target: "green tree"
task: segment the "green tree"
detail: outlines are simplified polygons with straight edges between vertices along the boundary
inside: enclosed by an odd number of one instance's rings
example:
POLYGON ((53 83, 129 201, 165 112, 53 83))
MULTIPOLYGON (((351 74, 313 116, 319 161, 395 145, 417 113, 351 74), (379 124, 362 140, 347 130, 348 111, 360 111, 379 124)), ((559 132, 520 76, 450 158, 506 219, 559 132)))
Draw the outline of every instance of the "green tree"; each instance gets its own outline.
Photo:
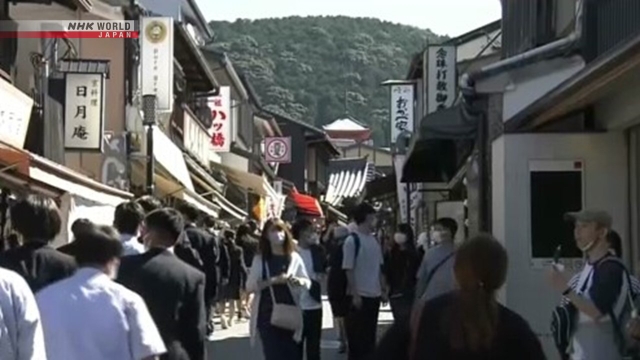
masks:
POLYGON ((276 19, 248 20, 238 20, 234 22, 215 21, 210 23, 218 39, 212 46, 228 53, 235 66, 249 78, 267 108, 319 127, 345 115, 345 96, 349 115, 372 127, 375 144, 382 146, 389 146, 388 89, 379 86, 381 82, 388 79, 405 78, 410 59, 427 44, 443 40, 430 31, 370 18, 324 17, 291 17, 276 19))

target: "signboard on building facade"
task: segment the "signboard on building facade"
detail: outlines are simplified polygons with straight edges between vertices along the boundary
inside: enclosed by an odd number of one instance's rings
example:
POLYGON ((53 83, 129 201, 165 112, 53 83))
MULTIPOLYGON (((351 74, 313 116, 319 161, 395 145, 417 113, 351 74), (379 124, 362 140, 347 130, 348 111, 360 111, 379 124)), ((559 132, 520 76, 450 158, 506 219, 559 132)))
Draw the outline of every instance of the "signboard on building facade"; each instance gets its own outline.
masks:
POLYGON ((413 133, 414 129, 414 84, 395 84, 390 86, 391 98, 390 102, 391 144, 395 143, 400 133, 405 130, 409 132, 413 133))
POLYGON ((440 110, 448 108, 453 105, 456 97, 456 93, 457 73, 456 69, 457 61, 456 47, 449 45, 428 46, 427 91, 427 113, 431 113, 440 110))
POLYGON ((210 136, 207 131, 199 123, 189 112, 185 111, 183 119, 184 119, 183 130, 183 142, 185 147, 189 153, 197 158, 201 163, 206 164, 207 168, 209 167, 210 136))
POLYGON ((103 146, 104 128, 104 93, 105 86, 103 73, 66 73, 64 116, 65 149, 69 150, 92 151, 102 151, 103 146))
POLYGON ((21 149, 24 147, 24 143, 29 125, 33 102, 32 98, 23 93, 8 82, 0 78, 0 141, 21 149))
POLYGON ((291 163, 291 137, 266 137, 265 140, 265 161, 269 163, 291 163))
POLYGON ((231 109, 230 86, 221 86, 218 95, 209 98, 208 105, 212 113, 212 125, 209 131, 211 148, 215 152, 228 152, 230 151, 232 135, 231 116, 231 109))
POLYGON ((141 20, 141 41, 141 81, 142 95, 157 95, 157 109, 161 112, 171 112, 173 107, 174 63, 174 50, 173 19, 162 17, 143 17, 141 20))

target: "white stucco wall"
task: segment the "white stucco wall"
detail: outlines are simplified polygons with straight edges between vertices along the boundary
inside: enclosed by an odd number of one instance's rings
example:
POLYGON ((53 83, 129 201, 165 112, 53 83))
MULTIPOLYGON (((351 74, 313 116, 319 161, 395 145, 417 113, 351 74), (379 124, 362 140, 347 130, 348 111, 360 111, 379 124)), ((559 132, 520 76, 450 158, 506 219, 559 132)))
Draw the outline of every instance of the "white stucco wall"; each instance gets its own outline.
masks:
POLYGON ((596 134, 514 134, 501 136, 492 145, 492 190, 493 232, 505 245, 509 254, 509 272, 506 286, 501 298, 511 308, 526 318, 534 330, 542 339, 549 358, 555 360, 556 352, 553 347, 549 329, 551 311, 558 301, 560 297, 550 289, 546 276, 546 269, 537 269, 531 266, 531 253, 529 160, 580 160, 584 163, 585 206, 601 208, 610 212, 614 220, 614 227, 624 239, 628 239, 628 173, 627 146, 623 131, 596 134))

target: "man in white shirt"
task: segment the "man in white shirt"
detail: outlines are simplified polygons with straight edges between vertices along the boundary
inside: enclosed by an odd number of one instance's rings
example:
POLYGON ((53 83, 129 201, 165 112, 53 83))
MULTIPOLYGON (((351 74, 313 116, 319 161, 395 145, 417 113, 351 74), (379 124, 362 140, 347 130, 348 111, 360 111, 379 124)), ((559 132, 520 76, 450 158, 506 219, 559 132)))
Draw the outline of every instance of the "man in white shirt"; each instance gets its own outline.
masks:
POLYGON ((77 253, 76 258, 80 267, 72 277, 48 286, 39 292, 36 297, 41 314, 48 360, 155 360, 167 350, 142 298, 138 295, 112 280, 116 275, 123 246, 118 239, 96 228, 91 231, 85 232, 77 240, 77 253))
POLYGON ((114 217, 114 227, 120 233, 120 237, 123 247, 123 256, 137 255, 145 252, 144 245, 138 240, 141 226, 143 222, 145 214, 144 209, 140 204, 134 201, 128 201, 120 204, 116 207, 114 217))
POLYGON ((46 356, 43 335, 38 308, 34 297, 26 281, 18 274, 0 267, 0 360, 46 360, 46 356))
POLYGON ((300 302, 300 306, 303 311, 304 326, 303 335, 303 340, 306 350, 306 360, 320 360, 320 346, 322 331, 322 318, 321 279, 325 272, 326 263, 323 249, 319 244, 319 236, 315 230, 314 224, 309 219, 300 219, 293 225, 292 229, 293 237, 299 240, 298 252, 301 257, 310 280, 312 284, 310 289, 304 291, 300 302))
POLYGON ((383 257, 381 245, 372 234, 374 230, 376 221, 376 211, 370 204, 362 203, 353 212, 353 216, 358 228, 345 241, 343 248, 343 268, 346 272, 348 288, 348 292, 352 300, 352 307, 347 314, 346 321, 349 360, 356 360, 367 359, 372 355, 377 339, 377 325, 380 304, 385 290, 384 281, 381 271, 383 263, 383 257))

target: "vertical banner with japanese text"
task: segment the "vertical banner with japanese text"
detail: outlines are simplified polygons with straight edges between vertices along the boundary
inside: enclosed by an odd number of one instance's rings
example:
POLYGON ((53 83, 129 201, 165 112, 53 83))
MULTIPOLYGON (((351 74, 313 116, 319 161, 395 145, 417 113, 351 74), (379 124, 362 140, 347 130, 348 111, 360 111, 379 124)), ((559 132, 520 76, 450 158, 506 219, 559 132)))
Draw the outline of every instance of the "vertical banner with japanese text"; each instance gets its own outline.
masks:
POLYGON ((402 176, 403 168, 408 148, 408 144, 402 144, 397 142, 410 140, 410 135, 414 133, 416 124, 415 117, 415 83, 402 83, 392 85, 391 84, 390 99, 391 144, 395 144, 395 148, 393 159, 397 183, 397 192, 399 208, 399 219, 401 223, 408 223, 414 225, 416 220, 415 209, 419 201, 417 187, 409 183, 402 183, 400 180, 402 176), (409 200, 411 205, 411 210, 408 204, 409 200), (405 136, 400 136, 404 133, 405 136))
POLYGON ((212 125, 210 129, 211 142, 211 148, 213 152, 229 152, 231 147, 232 132, 230 114, 231 110, 230 87, 228 86, 221 86, 219 90, 219 95, 209 98, 208 105, 212 113, 212 125))
POLYGON ((103 147, 104 127, 104 74, 100 73, 66 73, 64 116, 64 145, 66 150, 93 151, 102 151, 103 147))
POLYGON ((168 17, 142 17, 141 22, 141 81, 142 95, 157 95, 157 109, 161 112, 171 112, 173 108, 174 64, 174 50, 173 19, 168 17))
POLYGON ((395 144, 398 136, 405 130, 412 133, 414 132, 414 84, 397 84, 390 87, 391 92, 390 109, 391 130, 390 132, 391 136, 390 143, 395 144))
POLYGON ((440 110, 448 108, 453 105, 456 97, 457 71, 456 72, 457 58, 457 50, 455 46, 447 45, 428 46, 427 93, 427 113, 431 113, 440 110))

